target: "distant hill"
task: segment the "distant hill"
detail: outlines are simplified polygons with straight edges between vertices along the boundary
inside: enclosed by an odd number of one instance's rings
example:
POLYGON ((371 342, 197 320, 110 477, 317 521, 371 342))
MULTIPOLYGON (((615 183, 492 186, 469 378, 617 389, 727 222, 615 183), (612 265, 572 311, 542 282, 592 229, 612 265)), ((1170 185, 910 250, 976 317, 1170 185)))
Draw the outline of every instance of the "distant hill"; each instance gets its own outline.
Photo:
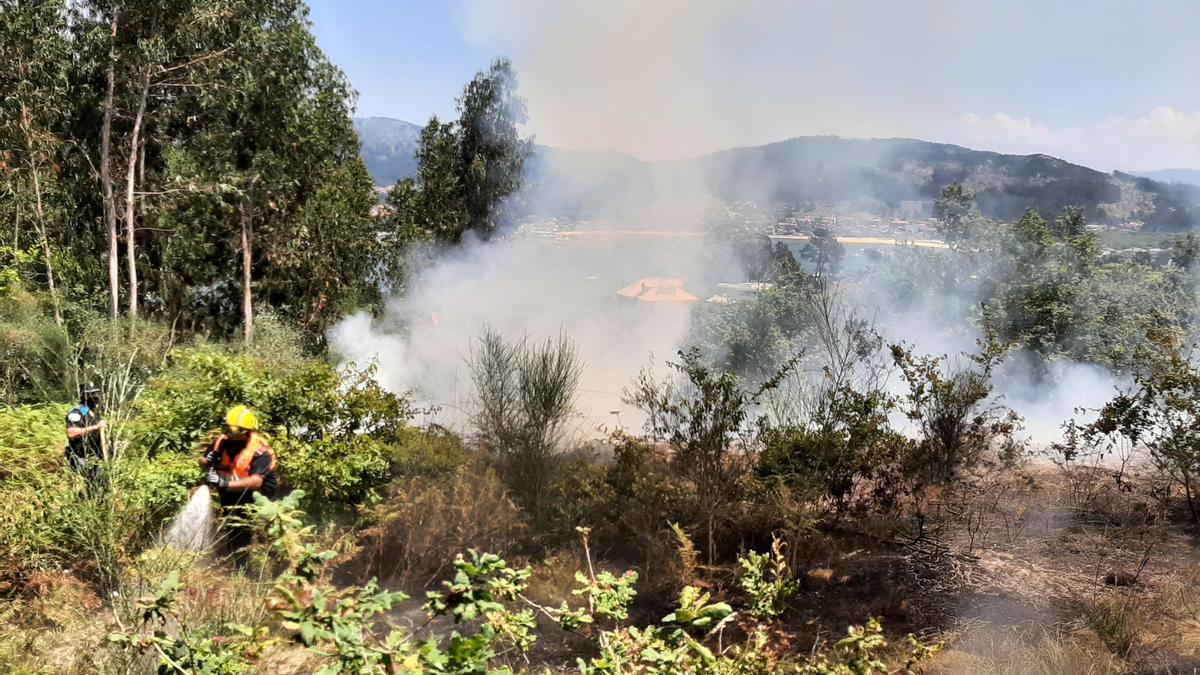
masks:
POLYGON ((376 185, 392 186, 399 178, 415 176, 417 165, 415 153, 419 140, 422 127, 402 120, 380 117, 354 118, 353 123, 362 143, 361 156, 376 185))
POLYGON ((1011 155, 968 149, 960 146, 907 139, 845 139, 834 137, 804 137, 753 148, 743 148, 712 154, 696 160, 713 193, 728 200, 756 196, 771 202, 821 202, 863 205, 868 210, 895 209, 905 202, 933 203, 943 186, 957 180, 976 193, 981 210, 988 216, 1012 221, 1032 206, 1048 217, 1065 206, 1083 206, 1089 221, 1107 223, 1142 221, 1147 229, 1176 231, 1200 225, 1200 188, 1165 183, 1118 172, 1108 174, 1045 155, 1011 155))
MULTIPOLYGON (((675 202, 684 208, 696 191, 728 201, 755 201, 762 205, 793 204, 835 205, 879 214, 928 212, 943 186, 958 180, 977 193, 981 210, 987 216, 1011 221, 1032 206, 1048 217, 1066 206, 1083 206, 1089 222, 1115 224, 1140 220, 1148 230, 1177 231, 1200 227, 1200 187, 1118 172, 1109 174, 1044 155, 1009 155, 911 139, 846 139, 829 136, 797 138, 761 146, 734 149, 685 160, 646 162, 616 151, 577 151, 538 146, 527 165, 527 179, 532 188, 525 195, 528 206, 541 216, 642 219, 657 218, 675 202)), ((378 185, 390 185, 415 171, 414 154, 420 128, 410 123, 382 118, 355 119, 362 140, 364 161, 378 185)))
POLYGON ((1166 169, 1162 170, 1135 172, 1130 172, 1135 175, 1163 182, 1178 183, 1200 186, 1200 170, 1196 169, 1166 169))

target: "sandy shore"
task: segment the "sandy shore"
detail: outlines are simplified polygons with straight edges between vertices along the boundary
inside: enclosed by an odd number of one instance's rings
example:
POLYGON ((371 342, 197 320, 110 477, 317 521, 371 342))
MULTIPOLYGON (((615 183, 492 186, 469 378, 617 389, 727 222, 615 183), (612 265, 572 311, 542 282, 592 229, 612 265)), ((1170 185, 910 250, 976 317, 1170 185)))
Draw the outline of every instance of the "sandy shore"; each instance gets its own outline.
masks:
MULTIPOLYGON (((612 238, 697 238, 705 236, 703 232, 683 231, 628 230, 587 230, 585 231, 562 231, 552 233, 558 239, 612 238)), ((534 232, 538 234, 549 234, 551 233, 534 232)))
MULTIPOLYGON (((838 242, 844 244, 867 246, 912 246, 924 248, 933 248, 944 249, 949 247, 943 241, 935 240, 900 239, 877 237, 835 237, 838 242)), ((772 241, 805 241, 809 239, 809 235, 773 235, 769 237, 772 241)))
MULTIPOLYGON (((703 232, 687 231, 633 230, 588 230, 584 231, 534 232, 535 234, 552 235, 559 240, 610 238, 697 238, 705 236, 703 232)), ((863 246, 913 246, 923 248, 949 248, 944 242, 936 240, 902 239, 879 237, 836 237, 837 241, 843 244, 863 246)), ((805 241, 809 239, 809 235, 773 235, 769 237, 772 241, 805 241)))

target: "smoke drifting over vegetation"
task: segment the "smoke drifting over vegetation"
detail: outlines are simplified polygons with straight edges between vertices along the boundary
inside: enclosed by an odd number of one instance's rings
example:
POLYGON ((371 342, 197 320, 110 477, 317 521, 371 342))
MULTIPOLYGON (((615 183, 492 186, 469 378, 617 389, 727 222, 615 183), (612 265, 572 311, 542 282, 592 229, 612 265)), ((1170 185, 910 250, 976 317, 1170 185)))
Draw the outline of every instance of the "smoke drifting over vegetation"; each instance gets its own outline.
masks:
MULTIPOLYGON (((643 161, 602 150, 533 154, 527 122, 575 148, 610 142, 663 158, 723 127, 755 135, 757 121, 705 103, 733 81, 760 75, 720 56, 746 42, 812 49, 785 16, 838 19, 815 51, 836 71, 842 51, 906 47, 913 39, 887 21, 912 15, 939 29, 913 51, 954 45, 978 6, 887 2, 874 14, 818 3, 647 2, 464 4, 480 28, 515 42, 517 61, 497 57, 466 84, 454 118, 396 131, 395 146, 420 138, 414 167, 380 200, 356 151, 347 82, 316 46, 303 2, 0 2, 0 82, 11 83, 0 120, 0 255, 0 544, 0 668, 32 673, 247 672, 644 672, 648 675, 933 672, 1173 672, 1194 670, 1200 625, 1195 532, 1200 523, 1200 371, 1195 350, 1200 238, 1163 234, 1192 216, 1124 182, 1047 158, 976 154, 968 171, 958 147, 908 141, 808 139, 684 160, 643 161), (512 64, 532 62, 527 91, 512 64), (88 245, 109 240, 107 262, 88 245)), ((965 70, 956 49, 929 58, 965 70)), ((761 99, 738 104, 777 114, 761 99)))
MULTIPOLYGON (((405 266, 411 275, 404 292, 390 298, 378 320, 358 313, 328 334, 334 351, 357 364, 377 360, 379 381, 396 393, 411 391, 422 403, 443 408, 439 421, 462 424, 472 396, 467 360, 474 337, 490 326, 509 339, 567 336, 576 341, 585 364, 578 406, 588 428, 617 421, 609 413, 625 411, 624 424, 637 424, 620 394, 643 365, 672 358, 696 339, 694 304, 646 306, 617 297, 617 290, 646 277, 679 278, 703 299, 717 283, 745 281, 750 271, 742 262, 717 264, 703 235, 728 248, 730 233, 748 225, 724 209, 734 199, 781 205, 854 196, 862 208, 895 208, 907 198, 929 198, 930 194, 907 194, 871 167, 900 167, 911 142, 857 144, 856 158, 830 183, 829 166, 843 162, 844 141, 819 140, 781 164, 779 154, 720 153, 697 161, 641 162, 620 153, 541 151, 527 163, 523 189, 506 199, 504 212, 534 218, 550 214, 591 220, 591 229, 642 230, 694 237, 630 239, 555 239, 516 232, 510 219, 501 238, 485 243, 469 237, 463 247, 440 249, 405 266), (837 194, 827 194, 817 187, 835 183, 837 194)), ((537 57, 533 74, 521 74, 533 86, 520 89, 541 128, 553 129, 554 140, 572 148, 594 146, 596 131, 578 111, 553 99, 566 89, 548 87, 559 68, 592 75, 598 99, 589 113, 644 111, 648 126, 606 127, 607 142, 619 145, 656 127, 661 116, 685 116, 698 132, 731 123, 701 101, 707 87, 659 86, 704 80, 693 61, 709 47, 725 10, 718 2, 683 14, 664 42, 655 26, 669 19, 652 8, 646 21, 618 29, 608 20, 623 13, 550 6, 549 15, 519 27, 502 23, 490 28, 519 43, 518 54, 537 57), (612 39, 619 32, 627 46, 599 62, 587 45, 612 39), (636 59, 650 68, 621 63, 621 58, 636 59)), ((889 289, 863 293, 853 283, 838 298, 872 319, 883 341, 909 343, 917 352, 951 356, 974 351, 982 334, 973 315, 986 298, 985 284, 945 285, 931 268, 910 281, 921 289, 907 298, 889 289)), ((1041 359, 1015 354, 997 370, 994 395, 1025 417, 1024 432, 1042 447, 1059 438, 1059 426, 1080 407, 1094 408, 1104 401, 1118 382, 1102 368, 1058 358, 1047 370, 1041 359), (1077 396, 1082 383, 1090 396, 1077 396)), ((890 255, 869 272, 869 284, 890 284, 890 255)), ((928 176, 925 192, 941 190, 934 182, 959 175, 928 176)), ((798 355, 809 348, 796 339, 784 351, 798 355)), ((471 5, 470 21, 491 13, 483 6, 471 5)), ((1004 214, 1014 217, 1019 207, 1010 204, 1004 214)))
POLYGON ((689 319, 686 307, 618 307, 615 290, 645 276, 691 276, 698 272, 698 260, 689 251, 699 248, 688 242, 676 249, 657 247, 662 252, 681 251, 679 258, 660 259, 640 254, 628 245, 613 247, 588 242, 549 243, 534 238, 513 238, 490 243, 475 242, 444 254, 412 282, 406 293, 387 302, 383 318, 374 324, 365 314, 352 317, 331 332, 331 344, 337 352, 360 363, 377 357, 380 382, 395 392, 413 391, 419 402, 447 407, 445 421, 458 422, 473 393, 467 363, 473 339, 489 326, 511 340, 527 335, 537 340, 564 334, 577 342, 585 367, 582 378, 580 406, 591 423, 609 420, 608 412, 621 409, 620 390, 651 355, 671 356, 682 340, 689 319))

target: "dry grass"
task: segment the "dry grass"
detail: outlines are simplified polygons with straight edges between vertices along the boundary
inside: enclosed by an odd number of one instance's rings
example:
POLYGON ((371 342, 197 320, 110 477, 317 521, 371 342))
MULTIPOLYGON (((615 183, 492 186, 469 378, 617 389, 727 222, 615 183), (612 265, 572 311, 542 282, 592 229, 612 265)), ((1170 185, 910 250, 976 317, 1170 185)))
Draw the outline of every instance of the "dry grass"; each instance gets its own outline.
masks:
POLYGON ((510 500, 503 486, 493 471, 481 463, 460 467, 443 479, 416 478, 391 484, 384 501, 370 509, 367 516, 372 525, 363 531, 357 552, 342 570, 358 581, 375 576, 393 585, 428 585, 445 573, 457 554, 472 548, 504 555, 513 551, 524 528, 519 508, 510 500))
POLYGON ((936 657, 929 667, 932 672, 950 675, 1113 675, 1126 672, 1126 668, 1121 661, 1105 649, 1095 636, 1082 632, 1061 634, 1033 632, 1009 629, 985 629, 971 634, 956 636, 948 649, 936 657))
POLYGON ((989 628, 959 631, 953 648, 937 662, 944 673, 1020 673, 1193 672, 1200 643, 1200 572, 1195 571, 1196 543, 1184 523, 1172 521, 1157 500, 1151 479, 1128 470, 1119 476, 1102 467, 1087 471, 1038 466, 1019 472, 1000 472, 958 493, 941 495, 941 516, 929 529, 941 548, 924 571, 938 578, 931 598, 921 598, 922 609, 941 602, 946 615, 989 628))
POLYGON ((1138 642, 1141 625, 1141 617, 1136 602, 1128 598, 1103 598, 1086 605, 1083 614, 1083 623, 1093 631, 1103 644, 1113 653, 1122 657, 1127 656, 1138 642))
POLYGON ((74 674, 100 672, 107 663, 107 653, 103 650, 107 622, 99 600, 87 585, 66 573, 44 573, 31 580, 33 593, 6 604, 0 604, 0 662, 5 672, 74 674))
MULTIPOLYGON (((928 666, 928 673, 1048 673, 1191 672, 1200 657, 1200 571, 1194 535, 1155 506, 1151 492, 1126 476, 1129 491, 1102 470, 1085 474, 1037 466, 1025 471, 994 472, 966 488, 926 495, 931 508, 922 545, 896 539, 896 518, 859 515, 811 529, 811 509, 793 498, 798 541, 787 550, 803 584, 782 621, 797 647, 826 643, 872 615, 881 618, 893 644, 908 631, 940 631, 949 647, 928 666), (1106 577, 1127 580, 1120 588, 1105 584, 1106 577), (1081 485, 1085 478, 1102 484, 1081 485)), ((363 513, 366 525, 338 581, 356 583, 374 575, 409 592, 443 578, 454 555, 468 548, 496 551, 518 564, 532 549, 520 513, 491 469, 471 462, 430 476, 404 477, 391 485, 384 501, 363 513)), ((0 606, 0 671, 86 673, 142 667, 106 651, 104 636, 113 623, 109 602, 67 575, 53 573, 29 577, 23 598, 0 606)), ((269 622, 262 600, 267 580, 247 578, 176 551, 155 549, 141 555, 122 581, 122 598, 115 604, 124 617, 135 599, 173 569, 181 576, 180 613, 192 626, 269 622)), ((726 597, 732 577, 728 569, 704 567, 665 523, 648 519, 632 532, 597 526, 593 544, 607 569, 636 568, 641 575, 636 620, 656 621, 684 582, 700 584, 726 597)), ((575 571, 586 567, 575 545, 534 563, 529 595, 545 606, 571 599, 575 571)), ((547 627, 535 663, 565 668, 590 647, 547 627)), ((258 670, 269 673, 311 672, 317 665, 312 655, 293 646, 277 646, 262 659, 258 670)), ((659 485, 662 498, 674 495, 659 485)))

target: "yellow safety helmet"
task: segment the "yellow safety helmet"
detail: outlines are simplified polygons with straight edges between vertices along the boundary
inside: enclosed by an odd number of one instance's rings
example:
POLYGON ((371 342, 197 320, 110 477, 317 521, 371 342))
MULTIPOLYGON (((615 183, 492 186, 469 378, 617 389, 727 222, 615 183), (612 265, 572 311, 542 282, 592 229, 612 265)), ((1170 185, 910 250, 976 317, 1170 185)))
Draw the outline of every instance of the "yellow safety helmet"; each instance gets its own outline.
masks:
POLYGON ((225 420, 225 426, 232 430, 258 430, 258 421, 256 415, 250 409, 243 405, 233 406, 227 413, 225 420))

